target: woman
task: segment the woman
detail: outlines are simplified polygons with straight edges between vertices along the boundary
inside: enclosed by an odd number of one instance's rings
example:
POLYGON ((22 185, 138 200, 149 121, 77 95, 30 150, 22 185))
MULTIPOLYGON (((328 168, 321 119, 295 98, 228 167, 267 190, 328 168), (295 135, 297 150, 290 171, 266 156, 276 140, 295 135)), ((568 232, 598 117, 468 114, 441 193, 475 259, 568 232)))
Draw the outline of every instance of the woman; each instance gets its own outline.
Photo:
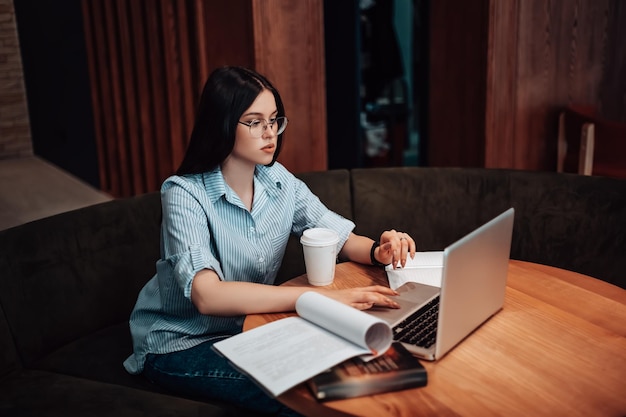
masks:
POLYGON ((338 245, 340 257, 365 264, 405 264, 408 253, 415 255, 415 244, 409 235, 392 230, 381 233, 380 245, 369 238, 352 233, 353 223, 327 209, 302 181, 297 179, 276 161, 281 148, 283 132, 288 123, 280 95, 267 79, 254 71, 239 67, 224 67, 216 70, 209 76, 201 97, 196 121, 185 157, 175 175, 167 179, 162 186, 161 258, 157 263, 157 272, 140 293, 129 322, 135 351, 123 364, 132 375, 142 373, 154 383, 186 395, 232 403, 259 412, 278 415, 294 415, 292 411, 268 396, 245 376, 238 372, 211 349, 213 343, 241 331, 246 314, 293 311, 296 299, 304 292, 313 290, 359 309, 367 309, 374 305, 395 308, 399 306, 387 296, 396 294, 390 288, 378 286, 341 290, 273 285, 290 234, 301 235, 304 230, 313 227, 326 227, 337 231, 341 239, 338 245))

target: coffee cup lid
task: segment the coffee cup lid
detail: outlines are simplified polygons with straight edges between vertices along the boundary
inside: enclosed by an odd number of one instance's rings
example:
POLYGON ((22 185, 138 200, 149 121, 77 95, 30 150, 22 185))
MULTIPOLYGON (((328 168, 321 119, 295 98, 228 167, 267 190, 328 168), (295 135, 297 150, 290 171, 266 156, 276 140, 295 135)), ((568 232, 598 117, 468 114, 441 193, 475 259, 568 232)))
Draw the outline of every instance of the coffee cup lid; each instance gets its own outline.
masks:
POLYGON ((338 234, 334 231, 330 229, 322 228, 313 228, 311 229, 305 230, 300 240, 303 245, 312 246, 324 246, 336 244, 339 242, 339 238, 338 234))

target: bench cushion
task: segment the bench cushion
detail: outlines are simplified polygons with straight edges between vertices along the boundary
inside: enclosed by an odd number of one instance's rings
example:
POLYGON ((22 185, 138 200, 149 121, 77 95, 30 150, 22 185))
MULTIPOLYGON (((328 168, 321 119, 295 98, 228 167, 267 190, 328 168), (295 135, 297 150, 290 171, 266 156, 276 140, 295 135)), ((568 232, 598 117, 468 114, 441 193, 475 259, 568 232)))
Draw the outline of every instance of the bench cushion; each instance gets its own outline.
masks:
POLYGON ((98 382, 61 374, 42 371, 25 371, 0 380, 0 415, 15 417, 98 417, 102 416, 113 417, 139 416, 162 417, 198 417, 235 417, 247 415, 244 411, 232 408, 224 408, 216 405, 169 395, 160 394, 119 385, 98 382))

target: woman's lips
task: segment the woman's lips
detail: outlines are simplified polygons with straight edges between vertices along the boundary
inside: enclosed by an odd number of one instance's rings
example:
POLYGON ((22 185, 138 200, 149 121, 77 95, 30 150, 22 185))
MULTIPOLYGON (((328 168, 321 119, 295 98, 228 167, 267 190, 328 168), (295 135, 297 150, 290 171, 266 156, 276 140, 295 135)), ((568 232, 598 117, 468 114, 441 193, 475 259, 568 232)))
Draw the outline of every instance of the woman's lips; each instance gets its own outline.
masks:
POLYGON ((274 144, 270 144, 260 149, 263 151, 267 153, 273 153, 275 149, 275 145, 274 144))

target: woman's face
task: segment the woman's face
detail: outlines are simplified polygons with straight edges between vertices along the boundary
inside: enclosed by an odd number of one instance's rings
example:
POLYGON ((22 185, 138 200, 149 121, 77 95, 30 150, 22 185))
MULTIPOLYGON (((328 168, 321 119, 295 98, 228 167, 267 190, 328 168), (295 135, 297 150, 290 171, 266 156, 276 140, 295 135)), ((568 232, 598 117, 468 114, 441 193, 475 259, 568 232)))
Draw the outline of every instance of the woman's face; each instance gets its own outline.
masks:
MULTIPOLYGON (((255 137, 250 131, 250 127, 242 123, 238 123, 233 151, 228 158, 243 163, 267 165, 272 162, 276 149, 278 137, 273 129, 269 126, 264 130, 261 137, 255 137)), ((270 121, 277 117, 277 107, 273 94, 267 90, 263 90, 252 104, 242 115, 238 121, 248 124, 256 120, 265 121, 270 121)))

